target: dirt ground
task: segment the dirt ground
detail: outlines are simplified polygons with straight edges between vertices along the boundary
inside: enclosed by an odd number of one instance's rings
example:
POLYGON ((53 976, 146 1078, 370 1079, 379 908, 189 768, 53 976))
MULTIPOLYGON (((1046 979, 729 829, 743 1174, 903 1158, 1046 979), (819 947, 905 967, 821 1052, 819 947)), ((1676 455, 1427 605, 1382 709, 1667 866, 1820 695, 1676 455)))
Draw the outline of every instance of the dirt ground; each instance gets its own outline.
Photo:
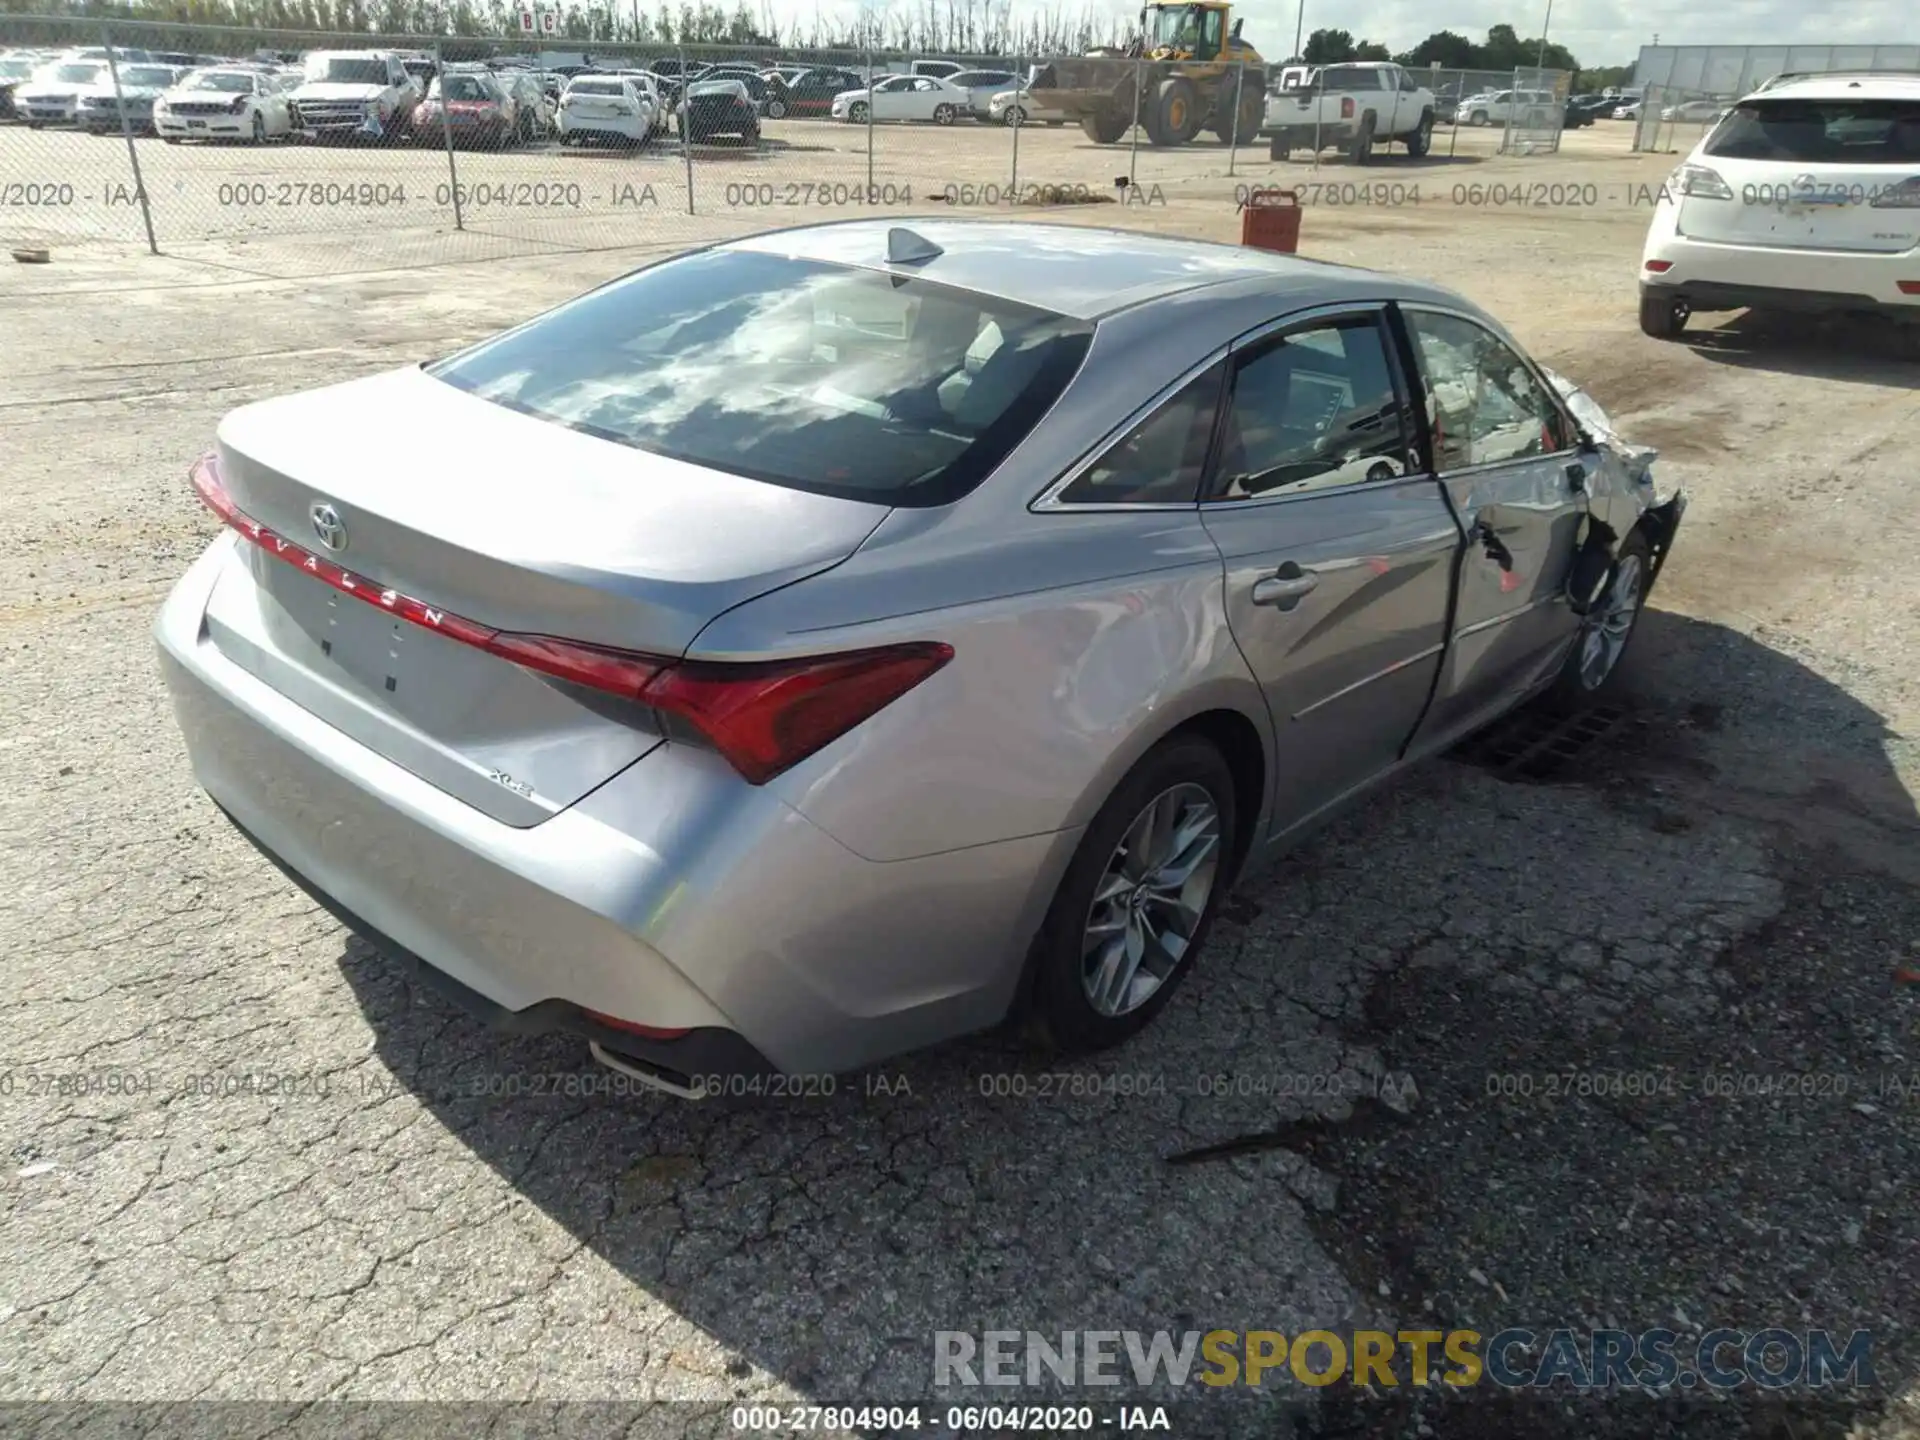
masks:
MULTIPOLYGON (((246 400, 420 360, 530 315, 669 247, 864 208, 788 198, 785 187, 866 185, 861 133, 796 124, 770 159, 697 156, 691 216, 682 157, 532 153, 471 159, 473 182, 580 184, 602 197, 649 173, 681 208, 475 203, 468 232, 369 213, 216 203, 220 185, 438 183, 418 152, 140 147, 168 254, 148 257, 122 214, 0 215, 1 240, 49 244, 52 263, 0 270, 5 360, 0 596, 0 963, 9 979, 0 1062, 0 1399, 677 1401, 648 1423, 720 1435, 738 1401, 976 1401, 930 1388, 935 1330, 1603 1327, 1873 1332, 1873 1385, 1829 1393, 1381 1394, 1289 1386, 1172 1404, 1179 1435, 1920 1436, 1920 984, 1920 849, 1915 534, 1920 522, 1920 370, 1865 333, 1702 319, 1681 345, 1637 332, 1633 281, 1651 193, 1675 158, 1627 154, 1625 127, 1576 132, 1558 157, 1491 156, 1486 133, 1423 161, 1274 166, 1256 149, 1139 155, 1132 203, 1006 204, 1011 135, 890 129, 874 147, 875 183, 967 210, 1237 240, 1236 187, 1280 181, 1302 190, 1304 254, 1439 279, 1493 309, 1544 362, 1582 381, 1693 499, 1611 727, 1563 767, 1514 774, 1478 750, 1435 764, 1339 823, 1238 897, 1199 971, 1147 1037, 1074 1073, 1159 1077, 1143 1094, 993 1094, 1035 1067, 996 1040, 961 1043, 887 1067, 888 1083, 787 1105, 527 1094, 532 1077, 587 1073, 571 1045, 494 1037, 404 981, 257 858, 194 788, 155 669, 147 625, 163 592, 215 530, 183 478, 223 413, 246 400), (1395 1104, 1296 1090, 1291 1076, 1411 1078, 1395 1104), (1645 1094, 1555 1078, 1668 1076, 1645 1094), (306 1077, 287 1094, 246 1093, 246 1076, 306 1077), (147 1077, 116 1092, 61 1076, 147 1077)), ((1108 195, 1131 157, 1062 130, 1021 135, 1020 181, 1108 195)), ((104 167, 114 141, 0 131, 0 182, 90 144, 104 167)), ((58 1430, 66 1411, 16 1412, 17 1421, 58 1430)))

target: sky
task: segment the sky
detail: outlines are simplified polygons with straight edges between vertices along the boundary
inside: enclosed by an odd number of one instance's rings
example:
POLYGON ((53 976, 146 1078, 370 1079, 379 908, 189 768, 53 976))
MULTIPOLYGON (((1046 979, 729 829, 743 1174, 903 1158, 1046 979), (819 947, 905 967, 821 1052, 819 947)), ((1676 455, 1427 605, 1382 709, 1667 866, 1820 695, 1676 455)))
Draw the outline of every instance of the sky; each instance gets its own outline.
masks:
MULTIPOLYGON (((1920 0, 1641 0, 1554 0, 1548 38, 1566 45, 1585 66, 1628 64, 1658 35, 1660 44, 1920 44, 1920 0)), ((1548 7, 1544 0, 1312 0, 1305 0, 1305 29, 1345 28, 1357 37, 1383 42, 1396 51, 1410 48, 1433 31, 1448 29, 1478 41, 1493 24, 1510 23, 1522 37, 1537 38, 1548 7)), ((1245 34, 1264 54, 1285 55, 1292 48, 1298 0, 1243 0, 1234 12, 1245 19, 1245 34)), ((1016 18, 1024 9, 1079 11, 1077 0, 1010 0, 1016 18)), ((885 12, 894 4, 909 6, 926 0, 842 0, 847 12, 885 12)), ((1090 0, 1090 8, 1128 18, 1138 12, 1139 0, 1090 0)), ((771 0, 777 15, 787 6, 808 13, 841 8, 825 0, 771 0)))

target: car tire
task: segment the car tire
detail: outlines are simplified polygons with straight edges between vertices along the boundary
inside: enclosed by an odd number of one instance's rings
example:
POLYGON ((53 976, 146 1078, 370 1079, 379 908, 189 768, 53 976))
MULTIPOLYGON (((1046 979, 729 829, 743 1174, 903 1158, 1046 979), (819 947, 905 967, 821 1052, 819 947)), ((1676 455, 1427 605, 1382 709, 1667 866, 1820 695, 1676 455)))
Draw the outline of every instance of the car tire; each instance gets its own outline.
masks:
POLYGON ((1422 158, 1430 154, 1434 122, 1434 117, 1430 111, 1423 113, 1419 124, 1406 141, 1406 150, 1409 157, 1422 158))
POLYGON ((784 118, 788 114, 786 103, 780 100, 771 98, 766 102, 765 111, 766 118, 777 120, 784 118))
POLYGON ((176 145, 181 143, 181 137, 171 136, 162 136, 164 143, 171 145, 176 145))
POLYGON ((1002 118, 1002 123, 1009 128, 1016 128, 1025 123, 1026 116, 1024 110, 1019 105, 1011 105, 1005 111, 1002 118))
POLYGON ((1489 116, 1487 112, 1482 110, 1477 110, 1471 113, 1468 123, 1473 126, 1484 127, 1489 123, 1489 116))
POLYGON ((1690 305, 1683 297, 1650 291, 1642 294, 1639 303, 1639 323, 1643 333, 1651 337, 1670 340, 1678 338, 1685 328, 1691 313, 1690 305))
POLYGON ((1637 532, 1629 536, 1614 559, 1613 575, 1603 596, 1584 617, 1560 672, 1545 698, 1549 708, 1562 713, 1575 713, 1615 690, 1625 657, 1638 627, 1652 579, 1651 549, 1645 536, 1637 532))
POLYGON ((950 126, 954 122, 957 113, 954 106, 944 103, 936 106, 932 114, 933 123, 942 126, 950 126))
POLYGON ((1349 163, 1363 167, 1371 162, 1376 122, 1370 113, 1362 117, 1348 153, 1349 163))
POLYGON ((1232 879, 1231 866, 1238 823, 1234 777, 1220 751, 1203 737, 1175 736, 1155 747, 1122 779, 1087 828, 1059 886, 1030 954, 1030 1030, 1046 1048, 1071 1053, 1104 1049, 1129 1039, 1153 1020, 1191 972, 1232 879), (1144 836, 1156 848, 1147 855, 1148 875, 1163 874, 1171 881, 1184 863, 1192 870, 1183 887, 1158 892, 1182 896, 1184 906, 1157 900, 1134 902, 1131 889, 1103 898, 1102 891, 1129 885, 1140 863, 1128 853, 1130 837, 1141 837, 1155 805, 1175 828, 1144 836), (1115 962, 1127 963, 1129 938, 1147 942, 1133 956, 1133 979, 1102 964, 1102 954, 1118 940, 1115 962), (1187 825, 1206 827, 1183 855, 1173 843, 1187 825), (1172 954, 1154 936, 1181 940, 1178 955, 1172 954), (1105 940, 1092 940, 1097 927, 1114 927, 1105 940), (1195 853, 1210 832, 1212 846, 1196 860, 1195 853), (1155 981, 1148 993, 1139 993, 1142 978, 1155 981))
POLYGON ((868 120, 869 108, 863 101, 850 104, 848 112, 848 122, 854 124, 866 124, 868 120))

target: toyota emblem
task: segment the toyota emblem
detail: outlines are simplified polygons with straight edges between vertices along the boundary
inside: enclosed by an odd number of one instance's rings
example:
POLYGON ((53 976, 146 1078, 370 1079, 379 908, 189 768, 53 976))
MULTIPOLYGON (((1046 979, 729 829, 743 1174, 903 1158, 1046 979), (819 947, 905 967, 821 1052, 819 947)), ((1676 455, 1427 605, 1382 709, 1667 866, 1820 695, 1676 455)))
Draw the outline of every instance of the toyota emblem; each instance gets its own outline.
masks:
POLYGON ((337 511, 329 502, 316 502, 310 508, 310 519, 315 533, 322 544, 334 551, 343 551, 348 544, 346 528, 337 511))

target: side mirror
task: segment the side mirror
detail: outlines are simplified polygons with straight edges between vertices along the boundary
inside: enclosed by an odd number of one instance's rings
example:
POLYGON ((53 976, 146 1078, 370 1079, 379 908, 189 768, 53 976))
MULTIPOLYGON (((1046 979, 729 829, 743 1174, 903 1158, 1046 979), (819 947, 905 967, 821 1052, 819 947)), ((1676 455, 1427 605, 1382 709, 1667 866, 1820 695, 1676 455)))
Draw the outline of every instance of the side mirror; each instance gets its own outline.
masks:
POLYGON ((1230 39, 1236 42, 1241 40, 1244 18, 1234 20, 1230 33, 1230 39))

